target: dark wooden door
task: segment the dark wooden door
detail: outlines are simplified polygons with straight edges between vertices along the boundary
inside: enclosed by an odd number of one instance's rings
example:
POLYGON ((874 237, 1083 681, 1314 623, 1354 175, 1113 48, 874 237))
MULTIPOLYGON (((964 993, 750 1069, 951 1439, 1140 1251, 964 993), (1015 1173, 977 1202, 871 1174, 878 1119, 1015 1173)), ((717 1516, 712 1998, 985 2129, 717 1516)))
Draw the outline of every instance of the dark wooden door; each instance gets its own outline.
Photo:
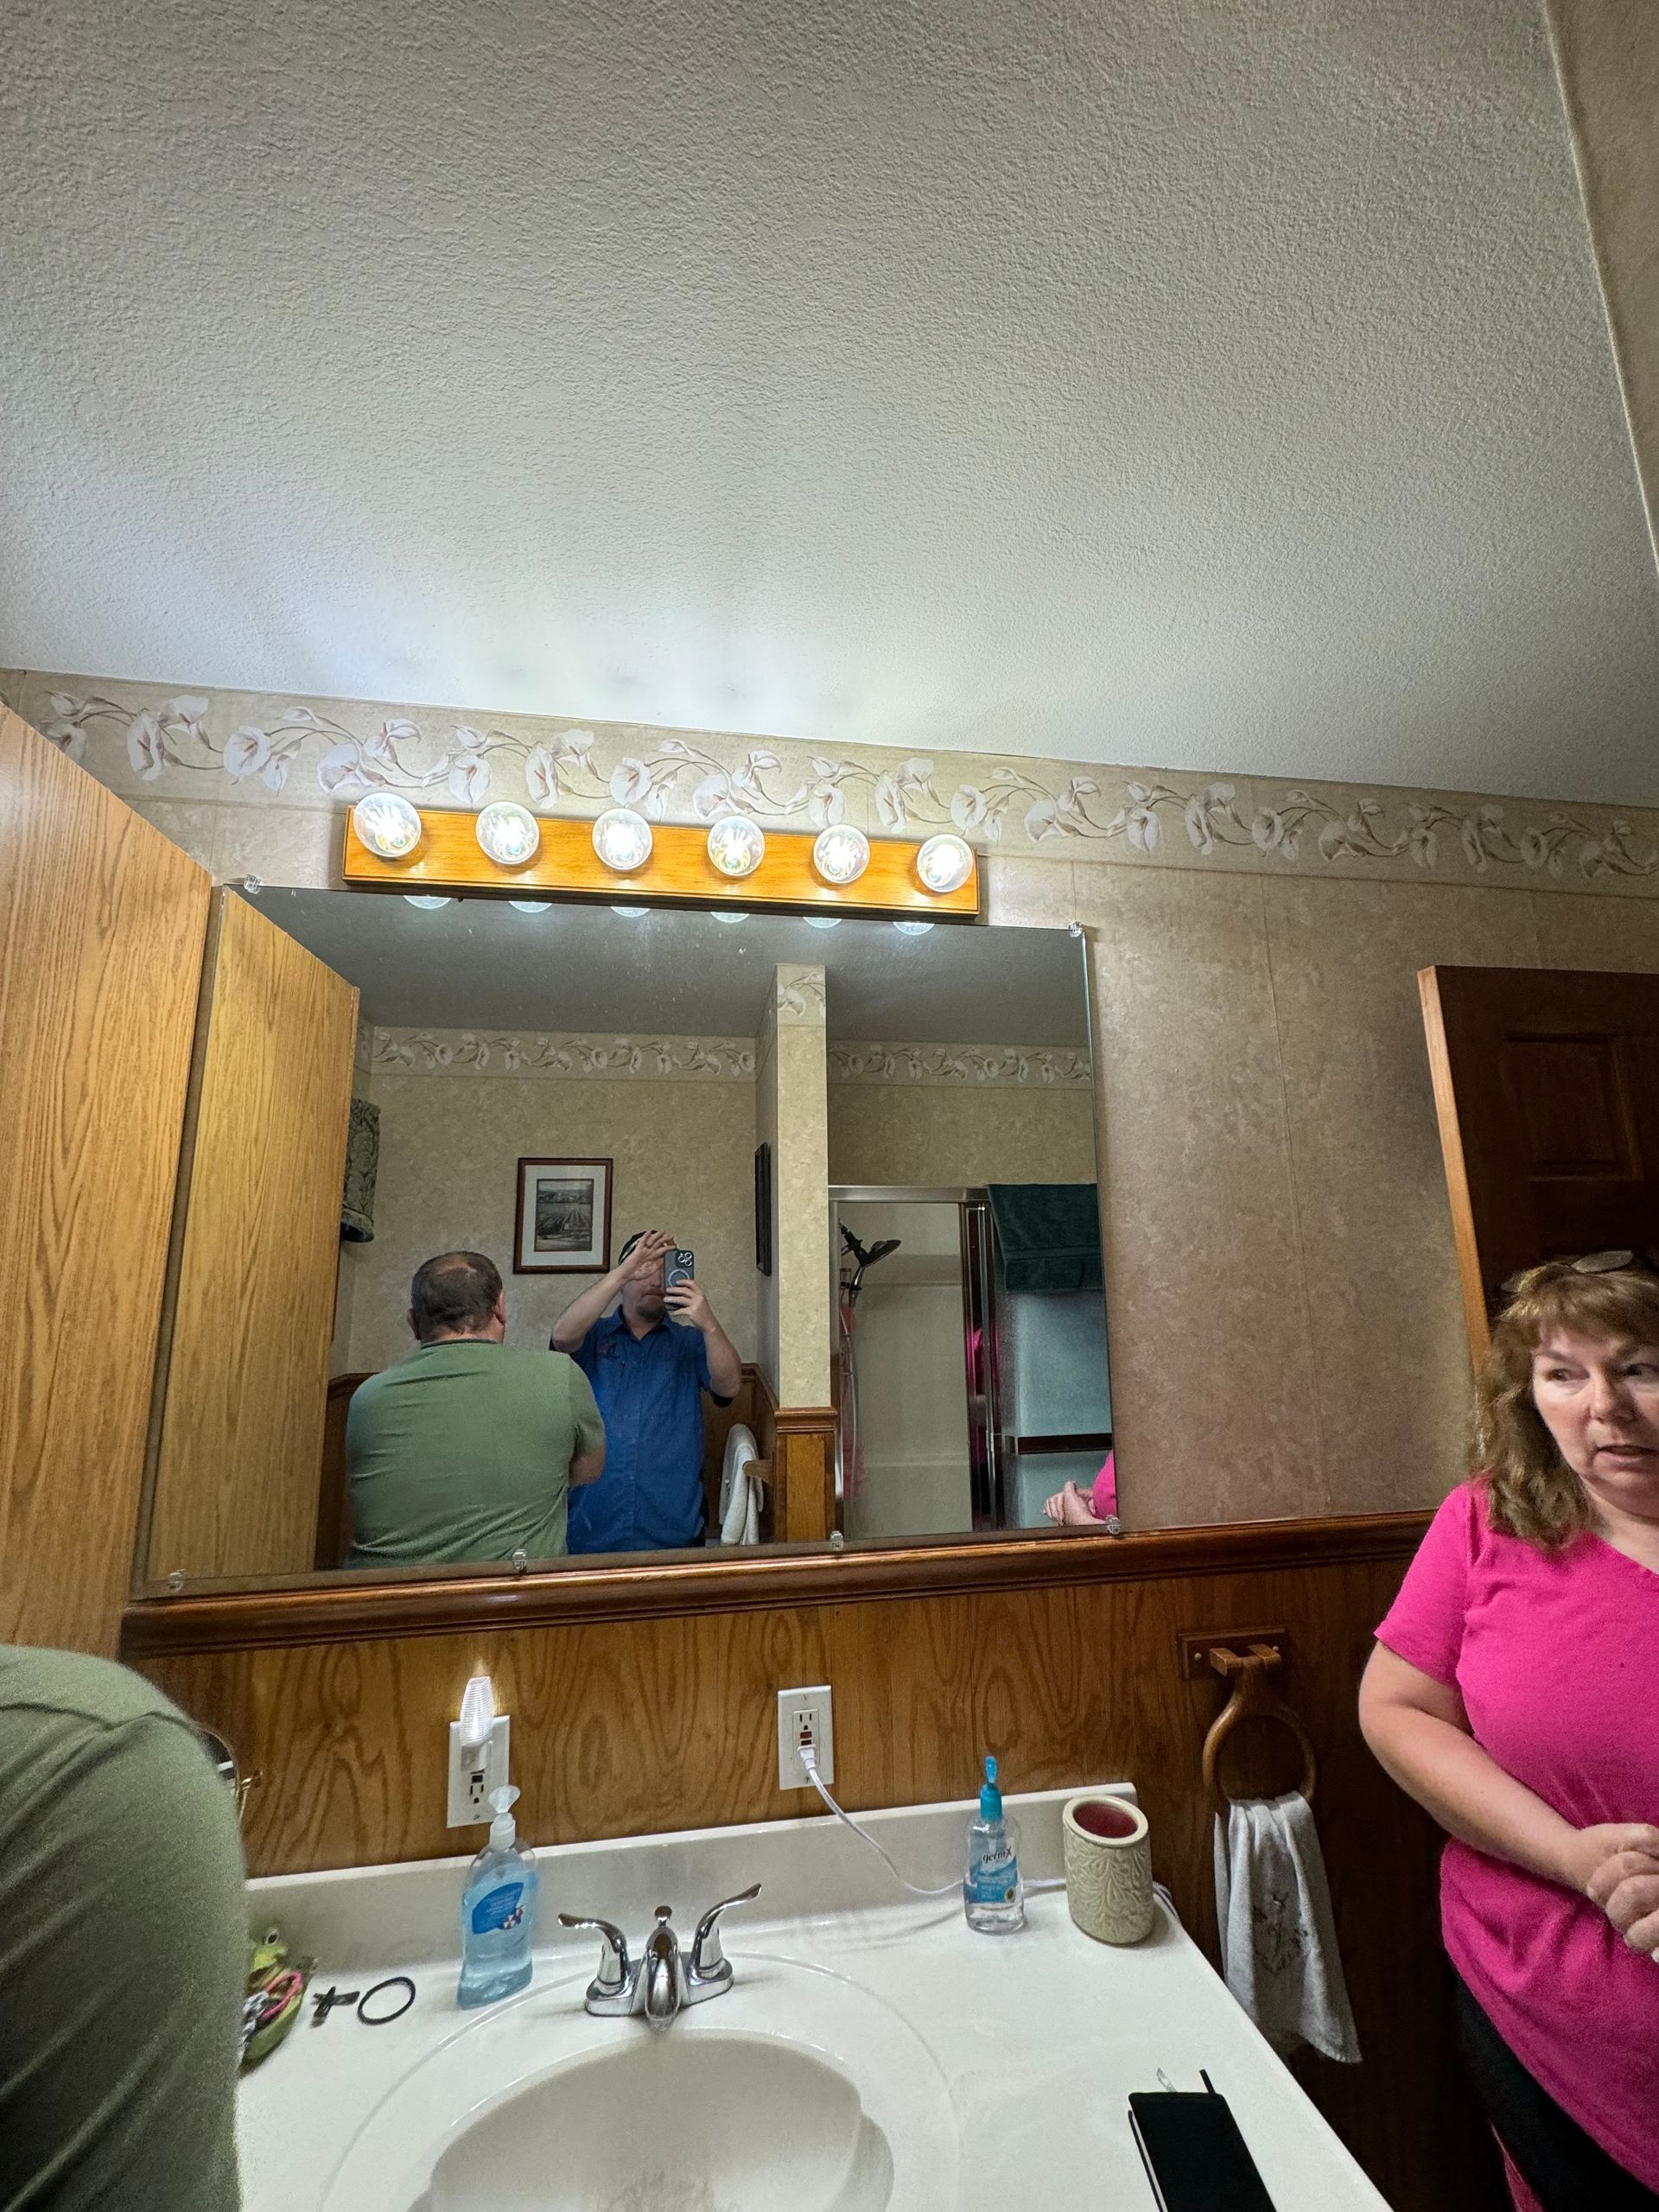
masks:
POLYGON ((1516 1270, 1547 1259, 1623 1247, 1659 1252, 1659 976, 1538 969, 1441 968, 1424 969, 1419 977, 1471 1348, 1478 1359, 1487 1345, 1489 1313, 1503 1280, 1516 1270))

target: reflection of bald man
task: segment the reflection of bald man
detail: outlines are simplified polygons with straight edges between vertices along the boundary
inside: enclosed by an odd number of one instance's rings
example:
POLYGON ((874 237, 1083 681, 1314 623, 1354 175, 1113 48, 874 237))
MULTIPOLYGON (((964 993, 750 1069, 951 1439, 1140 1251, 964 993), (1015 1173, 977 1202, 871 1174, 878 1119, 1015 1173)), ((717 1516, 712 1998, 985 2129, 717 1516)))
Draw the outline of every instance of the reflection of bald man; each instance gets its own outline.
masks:
POLYGON ((499 1272, 483 1254, 452 1251, 424 1262, 411 1283, 409 1322, 418 1348, 403 1362, 365 1380, 351 1400, 346 1431, 353 1537, 347 1566, 506 1560, 520 1550, 531 1559, 558 1557, 566 1551, 568 1493, 598 1478, 605 1461, 604 1433, 589 1382, 573 1361, 505 1342, 505 1300, 499 1272))
POLYGON ((701 1540, 704 1523, 702 1392, 728 1405, 741 1384, 741 1360, 695 1281, 664 1287, 664 1262, 676 1241, 666 1230, 651 1230, 629 1238, 615 1268, 573 1301, 554 1326, 552 1349, 569 1352, 591 1381, 606 1429, 607 1460, 605 1476, 571 1503, 569 1541, 570 1552, 593 1554, 692 1546, 701 1540), (618 1312, 605 1310, 620 1297, 618 1312))

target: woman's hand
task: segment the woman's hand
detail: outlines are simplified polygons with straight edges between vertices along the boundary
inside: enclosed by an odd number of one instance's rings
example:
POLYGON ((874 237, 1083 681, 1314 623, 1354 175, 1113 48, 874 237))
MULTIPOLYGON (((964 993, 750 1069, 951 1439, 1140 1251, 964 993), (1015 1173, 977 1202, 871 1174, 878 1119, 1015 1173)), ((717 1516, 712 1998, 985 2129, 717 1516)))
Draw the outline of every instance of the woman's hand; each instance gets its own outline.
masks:
POLYGON ((1659 1955, 1659 1830, 1645 1824, 1610 1824, 1581 1831, 1579 1839, 1586 1857, 1599 1853, 1593 1868, 1582 1884, 1585 1894, 1603 1910, 1632 1949, 1659 1955))
POLYGON ((1101 1525, 1093 1510, 1092 1503, 1079 1490, 1074 1480, 1067 1483, 1063 1490, 1044 1500, 1045 1515, 1057 1526, 1097 1528, 1101 1525))
MULTIPOLYGON (((1601 1904, 1604 1898, 1594 1896, 1592 1886, 1598 1875, 1615 1860, 1631 1859, 1630 1872, 1647 1871, 1649 1861, 1659 1870, 1659 1827, 1641 1823, 1605 1823, 1573 1831, 1560 1853, 1562 1863, 1559 1877, 1565 1884, 1601 1904)), ((1623 1878, 1622 1871, 1612 1874, 1614 1882, 1623 1878)))

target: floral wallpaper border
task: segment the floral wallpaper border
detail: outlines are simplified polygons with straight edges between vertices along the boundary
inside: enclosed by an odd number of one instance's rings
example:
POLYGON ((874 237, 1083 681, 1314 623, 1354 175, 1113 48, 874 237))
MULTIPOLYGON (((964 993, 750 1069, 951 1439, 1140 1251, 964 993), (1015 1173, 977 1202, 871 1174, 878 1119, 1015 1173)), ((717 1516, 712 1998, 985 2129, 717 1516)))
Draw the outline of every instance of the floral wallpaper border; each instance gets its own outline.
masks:
POLYGON ((367 1062, 373 1076, 475 1075, 486 1077, 714 1081, 753 1084, 756 1069, 754 1040, 729 1037, 614 1035, 479 1030, 450 1031, 378 1026, 372 1030, 367 1062))
POLYGON ((825 970, 822 966, 781 963, 776 968, 774 1017, 778 1026, 824 1027, 827 1023, 827 988, 825 970))
POLYGON ((0 673, 0 696, 69 756, 125 797, 318 810, 340 809, 372 789, 403 790, 428 804, 474 809, 493 797, 516 798, 548 814, 582 818, 623 803, 657 820, 697 823, 734 810, 768 826, 813 830, 845 819, 876 834, 919 836, 953 825, 984 851, 1161 865, 1514 883, 1659 896, 1659 810, 1551 804, 1541 800, 1092 766, 1027 756, 926 753, 567 720, 175 687, 115 678, 16 671, 0 673))
POLYGON ((828 1047, 829 1081, 846 1084, 925 1085, 953 1088, 1016 1087, 1093 1090, 1091 1063, 1087 1052, 1039 1046, 831 1040, 828 1047))

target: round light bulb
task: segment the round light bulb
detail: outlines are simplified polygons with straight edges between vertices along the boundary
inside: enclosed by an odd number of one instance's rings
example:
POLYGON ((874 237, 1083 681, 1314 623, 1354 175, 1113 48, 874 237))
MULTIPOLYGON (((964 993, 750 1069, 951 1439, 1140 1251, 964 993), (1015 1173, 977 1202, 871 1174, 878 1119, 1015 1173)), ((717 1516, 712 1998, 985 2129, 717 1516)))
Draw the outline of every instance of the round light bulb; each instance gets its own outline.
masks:
POLYGON ((838 916, 828 916, 818 915, 804 917, 807 926, 822 931, 830 930, 840 926, 842 918, 838 916))
POLYGON ((522 868, 534 857, 541 841, 540 827, 535 817, 524 806, 510 801, 496 801, 486 806, 476 818, 475 833, 478 842, 486 856, 502 867, 522 868))
POLYGON ((942 896, 958 890, 968 881, 974 868, 974 855, 967 842, 953 833, 942 833, 931 837, 919 849, 916 861, 917 874, 926 890, 942 896))
POLYGON ((360 842, 378 857, 388 860, 402 859, 412 852, 421 841, 423 827, 418 810, 408 798, 395 793, 377 791, 359 801, 352 810, 353 825, 360 842))
POLYGON ((436 911, 452 902, 448 895, 421 894, 404 894, 407 903, 423 911, 436 911))
POLYGON ((642 918, 648 915, 651 911, 649 907, 625 905, 613 905, 612 911, 620 917, 631 919, 642 918))
POLYGON ((706 844, 710 862, 720 874, 730 880, 741 880, 753 874, 763 860, 766 849, 765 835, 755 823, 741 815, 730 815, 716 822, 710 829, 706 844))
POLYGON ((931 921, 899 919, 894 921, 893 925, 898 932, 910 936, 918 936, 927 933, 936 925, 931 921))
POLYGON ((849 885, 862 876, 870 861, 869 840, 861 830, 843 823, 822 830, 815 841, 812 857, 815 868, 823 880, 837 887, 849 885))
POLYGON ((507 902, 514 910, 529 914, 540 914, 550 910, 552 901, 513 899, 507 902))
POLYGON ((594 823, 592 834, 594 848, 603 866, 619 874, 634 874, 645 865, 652 849, 652 831, 645 818, 634 810, 619 807, 602 813, 594 823))

